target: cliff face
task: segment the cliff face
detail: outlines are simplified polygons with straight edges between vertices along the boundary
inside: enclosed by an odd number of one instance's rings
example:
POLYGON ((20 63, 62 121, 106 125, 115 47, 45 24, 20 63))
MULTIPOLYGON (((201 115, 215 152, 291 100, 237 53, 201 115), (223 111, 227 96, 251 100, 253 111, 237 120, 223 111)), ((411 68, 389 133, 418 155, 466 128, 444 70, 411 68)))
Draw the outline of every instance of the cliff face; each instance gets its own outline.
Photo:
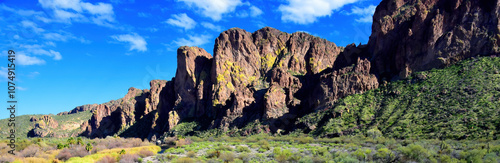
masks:
MULTIPOLYGON (((69 112, 59 113, 63 115, 92 110, 92 118, 81 125, 81 135, 91 137, 103 137, 116 134, 153 139, 170 130, 181 122, 196 121, 199 125, 198 129, 219 128, 225 130, 234 127, 242 127, 251 122, 265 122, 268 126, 261 126, 256 130, 266 132, 275 132, 281 130, 292 130, 296 127, 291 125, 298 118, 319 109, 327 109, 340 98, 378 88, 380 81, 408 77, 412 72, 442 67, 472 56, 498 54, 500 50, 499 1, 433 0, 383 0, 377 8, 374 15, 373 32, 367 45, 349 45, 344 48, 326 40, 301 32, 291 34, 267 27, 251 33, 237 28, 230 29, 222 33, 215 41, 213 57, 203 49, 196 47, 180 47, 177 52, 177 74, 171 81, 155 80, 151 81, 149 90, 142 90, 131 88, 124 98, 106 103, 80 106, 69 112)), ((47 136, 39 129, 35 129, 36 136, 47 136)))
POLYGON ((499 0, 476 0, 472 1, 466 0, 383 0, 378 6, 373 17, 372 34, 368 43, 374 66, 373 72, 389 79, 395 75, 404 78, 413 72, 446 66, 466 58, 479 55, 488 55, 500 53, 499 43, 500 44, 499 8, 500 4, 499 0))

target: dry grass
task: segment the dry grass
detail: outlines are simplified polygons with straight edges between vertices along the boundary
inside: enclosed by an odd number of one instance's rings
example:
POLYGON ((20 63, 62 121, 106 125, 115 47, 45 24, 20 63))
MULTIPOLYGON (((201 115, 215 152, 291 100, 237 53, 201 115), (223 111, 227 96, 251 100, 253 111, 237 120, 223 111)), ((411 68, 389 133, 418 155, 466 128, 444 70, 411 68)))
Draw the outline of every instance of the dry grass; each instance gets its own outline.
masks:
POLYGON ((176 147, 180 147, 184 145, 188 145, 192 143, 193 142, 190 138, 186 138, 184 139, 180 139, 177 141, 176 142, 176 147))
POLYGON ((120 157, 120 161, 118 162, 122 163, 125 163, 138 162, 139 156, 138 154, 125 154, 120 157))
POLYGON ((5 155, 0 156, 0 161, 1 163, 6 162, 13 162, 15 159, 15 157, 9 154, 5 155))
POLYGON ((191 158, 187 157, 183 157, 178 159, 174 162, 179 163, 194 163, 195 161, 191 158))
POLYGON ((143 157, 147 157, 155 155, 155 153, 151 151, 146 149, 142 149, 142 150, 138 152, 139 156, 145 158, 143 157))
POLYGON ((48 160, 42 159, 44 158, 30 157, 25 157, 27 158, 22 158, 21 162, 26 163, 50 163, 50 161, 48 160))
POLYGON ((98 161, 95 163, 116 163, 116 159, 113 157, 109 156, 105 156, 98 161))
POLYGON ((56 159, 60 160, 65 161, 72 157, 73 157, 73 156, 70 151, 69 149, 65 149, 60 152, 59 153, 56 157, 56 159))
POLYGON ((38 155, 36 154, 40 152, 40 149, 38 145, 33 144, 29 146, 22 150, 18 153, 18 156, 23 157, 34 157, 38 155))

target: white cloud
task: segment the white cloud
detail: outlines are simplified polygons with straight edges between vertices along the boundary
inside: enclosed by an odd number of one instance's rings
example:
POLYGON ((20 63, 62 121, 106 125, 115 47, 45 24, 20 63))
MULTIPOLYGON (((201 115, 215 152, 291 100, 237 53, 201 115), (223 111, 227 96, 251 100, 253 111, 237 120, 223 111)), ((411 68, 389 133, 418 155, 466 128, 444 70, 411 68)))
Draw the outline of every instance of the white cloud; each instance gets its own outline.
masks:
POLYGON ((81 37, 79 38, 68 32, 64 31, 57 31, 59 32, 55 32, 47 33, 43 34, 43 38, 47 40, 56 41, 60 41, 65 42, 69 40, 77 40, 81 42, 82 43, 89 43, 90 41, 85 39, 81 37))
POLYGON ((2 81, 5 79, 7 79, 8 75, 8 68, 6 67, 0 67, 0 77, 2 81))
POLYGON ((53 57, 54 60, 60 60, 62 59, 62 55, 58 52, 53 50, 46 50, 42 48, 45 46, 41 45, 35 44, 33 45, 20 45, 21 48, 25 49, 25 53, 26 52, 30 54, 37 55, 43 55, 51 57, 53 57))
POLYGON ((208 35, 200 35, 198 36, 188 35, 188 39, 183 38, 177 39, 174 43, 177 47, 182 46, 200 46, 202 45, 210 42, 210 38, 212 38, 208 35))
POLYGON ((220 32, 224 29, 220 26, 218 26, 208 22, 202 22, 201 25, 206 28, 212 30, 216 32, 220 32))
POLYGON ((29 90, 27 88, 18 86, 15 88, 21 91, 29 90))
POLYGON ((111 26, 111 23, 114 22, 114 17, 113 6, 108 3, 104 3, 100 2, 95 4, 79 1, 81 0, 39 0, 39 2, 43 8, 52 10, 53 15, 54 19, 53 20, 42 17, 39 19, 45 22, 49 22, 53 21, 71 23, 72 21, 79 22, 90 22, 98 25, 105 26, 111 26))
POLYGON ((139 12, 138 15, 138 17, 147 18, 151 16, 151 14, 142 12, 139 12))
POLYGON ((363 23, 371 23, 373 19, 372 18, 373 15, 375 11, 376 7, 377 6, 371 5, 368 6, 364 8, 362 8, 356 7, 356 6, 351 9, 351 13, 348 14, 350 15, 352 14, 361 16, 361 18, 359 18, 355 19, 355 21, 363 23))
POLYGON ((63 41, 63 42, 67 41, 68 37, 69 36, 64 36, 58 33, 45 33, 43 36, 45 39, 59 41, 63 41))
POLYGON ((144 38, 136 33, 134 33, 130 34, 118 35, 110 36, 114 39, 121 42, 126 42, 130 44, 129 52, 130 51, 135 50, 140 51, 142 52, 147 51, 147 43, 144 38))
POLYGON ((251 17, 256 17, 261 15, 262 13, 263 15, 263 11, 247 2, 243 4, 251 7, 248 8, 249 11, 245 10, 239 10, 239 11, 236 15, 236 16, 241 18, 245 18, 250 16, 251 17))
POLYGON ((218 21, 222 19, 222 15, 228 13, 233 12, 237 6, 241 5, 243 3, 239 0, 177 0, 175 1, 180 1, 186 3, 189 7, 193 6, 199 9, 204 16, 210 18, 215 21, 218 21))
POLYGON ((45 61, 36 57, 33 57, 27 56, 23 54, 17 54, 16 56, 16 60, 18 64, 23 65, 40 65, 45 64, 45 61))
POLYGON ((46 31, 43 29, 38 27, 35 23, 31 21, 24 20, 22 21, 21 22, 21 26, 25 27, 23 28, 31 29, 36 33, 40 33, 46 31))
POLYGON ((285 22, 291 22, 301 24, 307 24, 314 23, 318 17, 330 16, 334 10, 340 9, 342 7, 347 4, 354 3, 360 0, 287 0, 289 4, 285 5, 281 4, 278 9, 282 13, 281 20, 285 22))
POLYGON ((186 30, 188 30, 193 28, 196 26, 196 22, 185 14, 186 13, 182 13, 180 14, 176 14, 172 15, 173 18, 168 19, 168 20, 164 22, 167 23, 171 25, 183 28, 186 30))
POLYGON ((255 17, 256 17, 262 14, 263 13, 262 10, 261 10, 258 8, 254 6, 251 6, 250 9, 250 16, 255 17))

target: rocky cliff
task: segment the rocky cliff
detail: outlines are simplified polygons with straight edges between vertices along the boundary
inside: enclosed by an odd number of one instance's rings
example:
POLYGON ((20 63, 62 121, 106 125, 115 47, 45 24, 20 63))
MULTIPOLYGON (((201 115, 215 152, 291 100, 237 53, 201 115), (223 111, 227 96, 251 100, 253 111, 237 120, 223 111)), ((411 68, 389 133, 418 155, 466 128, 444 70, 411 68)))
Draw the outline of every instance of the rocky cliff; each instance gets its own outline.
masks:
POLYGON ((380 77, 390 79, 395 76, 404 78, 409 76, 413 72, 443 67, 464 59, 480 55, 488 55, 500 53, 500 40, 499 9, 500 5, 498 0, 387 0, 383 0, 377 7, 373 18, 372 33, 368 45, 374 67, 373 72, 380 75, 380 77))
MULTIPOLYGON (((177 52, 177 74, 171 81, 157 80, 151 81, 149 90, 130 89, 124 98, 103 104, 85 105, 60 114, 70 114, 88 110, 92 111, 92 118, 81 125, 81 135, 91 137, 102 137, 115 134, 154 139, 183 122, 198 122, 197 130, 216 128, 227 130, 235 127, 240 128, 252 122, 265 124, 256 130, 266 132, 289 131, 296 129, 293 122, 302 116, 320 109, 327 109, 340 98, 378 88, 379 82, 407 77, 413 72, 450 65, 462 59, 480 55, 500 54, 499 1, 433 0, 383 0, 377 8, 373 18, 373 32, 367 45, 340 47, 324 39, 301 32, 289 34, 270 27, 266 27, 251 33, 239 28, 233 28, 221 33, 215 41, 213 56, 201 48, 195 47, 180 47, 177 52)), ((39 133, 35 136, 45 136, 48 134, 39 133)))

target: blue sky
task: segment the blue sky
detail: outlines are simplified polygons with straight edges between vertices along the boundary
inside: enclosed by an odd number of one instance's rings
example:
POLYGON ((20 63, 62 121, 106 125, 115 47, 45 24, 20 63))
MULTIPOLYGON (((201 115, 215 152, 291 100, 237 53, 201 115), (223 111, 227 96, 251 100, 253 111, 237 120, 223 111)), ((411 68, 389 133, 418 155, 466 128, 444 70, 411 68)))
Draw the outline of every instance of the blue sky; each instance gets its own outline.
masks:
MULTIPOLYGON (((18 104, 17 115, 30 114, 54 114, 72 109, 83 104, 102 103, 123 97, 130 87, 145 89, 149 88, 149 81, 155 79, 170 80, 176 73, 176 49, 182 45, 202 47, 212 54, 215 38, 223 31, 233 27, 238 27, 253 32, 263 27, 268 26, 290 33, 301 31, 329 40, 341 47, 351 43, 367 43, 371 30, 372 15, 380 0, 277 0, 273 1, 255 0, 171 0, 142 1, 126 0, 93 1, 86 0, 0 0, 0 54, 4 60, 0 67, 0 85, 4 85, 4 106, 7 106, 7 52, 10 48, 16 52, 16 76, 18 104)), ((0 112, 0 119, 9 117, 6 109, 0 112)))

